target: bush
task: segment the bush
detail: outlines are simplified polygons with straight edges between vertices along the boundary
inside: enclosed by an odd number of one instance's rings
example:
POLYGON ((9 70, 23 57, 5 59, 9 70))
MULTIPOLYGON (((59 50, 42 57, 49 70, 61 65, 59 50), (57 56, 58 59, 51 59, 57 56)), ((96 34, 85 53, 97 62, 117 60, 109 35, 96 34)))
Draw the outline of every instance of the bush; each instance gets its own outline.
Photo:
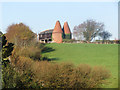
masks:
POLYGON ((71 34, 65 34, 65 39, 71 39, 71 34))
POLYGON ((33 69, 35 76, 35 77, 37 80, 40 86, 40 87, 47 88, 96 88, 101 86, 99 85, 105 84, 105 80, 110 77, 110 75, 108 71, 104 68, 100 67, 95 67, 93 68, 88 65, 82 65, 82 64, 77 67, 76 67, 72 64, 63 63, 59 64, 55 64, 48 62, 42 61, 44 62, 35 62, 33 66, 34 70, 33 69))
POLYGON ((30 58, 24 57, 19 57, 16 63, 12 63, 7 65, 7 66, 2 68, 3 72, 2 70, 3 82, 2 81, 3 88, 34 88, 38 86, 38 85, 36 86, 37 83, 34 81, 34 74, 31 68, 31 66, 33 62, 30 58))
POLYGON ((77 41, 73 39, 72 39, 63 39, 63 42, 66 43, 72 43, 77 41))
POLYGON ((70 78, 70 77, 72 74, 73 69, 73 65, 69 64, 59 64, 61 65, 57 64, 52 64, 48 62, 42 62, 42 63, 40 62, 38 66, 42 68, 37 69, 35 70, 39 70, 35 72, 38 74, 35 74, 36 76, 37 79, 38 77, 40 85, 45 88, 69 88, 67 87, 71 86, 69 82, 70 78))
POLYGON ((100 89, 100 85, 105 84, 105 79, 109 78, 110 76, 110 75, 109 71, 102 67, 95 67, 93 68, 88 65, 80 64, 82 65, 80 65, 75 69, 74 74, 72 78, 73 78, 72 81, 72 85, 75 89, 75 87, 82 88, 98 88, 99 87, 100 89))
POLYGON ((20 56, 28 57, 34 60, 41 60, 42 58, 42 54, 41 54, 43 49, 46 47, 42 44, 38 43, 35 43, 27 47, 23 47, 15 46, 13 51, 12 56, 13 58, 12 59, 18 58, 20 56))
POLYGON ((59 63, 53 63, 46 61, 34 61, 27 57, 19 57, 19 59, 17 63, 15 63, 15 69, 17 70, 17 74, 15 74, 13 69, 9 71, 5 71, 4 74, 6 76, 2 77, 7 80, 8 80, 7 86, 6 86, 8 89, 9 85, 9 84, 13 84, 9 86, 13 88, 13 87, 30 88, 95 88, 99 87, 100 88, 102 84, 105 84, 106 79, 110 77, 110 75, 108 71, 105 68, 101 67, 95 67, 93 68, 88 65, 86 65, 82 64, 77 67, 72 64, 68 63, 63 63, 57 64, 59 63), (6 77, 7 74, 7 79, 6 77), (8 79, 9 78, 11 79, 8 79))
MULTIPOLYGON (((81 64, 78 66, 77 67, 70 63, 53 63, 46 61, 37 61, 39 60, 34 61, 29 57, 21 56, 17 57, 12 56, 12 61, 11 63, 16 66, 15 67, 18 71, 21 80, 20 81, 23 88, 26 87, 31 88, 35 87, 44 88, 94 88, 101 87, 101 85, 107 83, 104 81, 110 77, 110 73, 105 68, 101 67, 92 67, 88 65, 81 64)), ((16 87, 18 87, 17 85, 16 87)))
MULTIPOLYGON (((120 44, 120 40, 105 40, 104 39, 104 43, 114 44, 112 43, 120 44)), ((96 40, 96 42, 102 43, 103 41, 103 40, 96 40)))
POLYGON ((14 67, 13 66, 9 64, 8 66, 3 68, 2 75, 3 80, 2 85, 3 88, 35 88, 36 87, 36 83, 34 81, 34 77, 33 79, 34 75, 31 71, 32 70, 27 69, 24 69, 23 73, 20 69, 19 71, 18 68, 14 67))
POLYGON ((14 68, 8 65, 8 66, 2 68, 2 81, 3 79, 2 83, 2 87, 5 88, 11 88, 20 87, 18 85, 20 84, 18 84, 20 80, 20 77, 18 73, 16 72, 15 72, 14 68))

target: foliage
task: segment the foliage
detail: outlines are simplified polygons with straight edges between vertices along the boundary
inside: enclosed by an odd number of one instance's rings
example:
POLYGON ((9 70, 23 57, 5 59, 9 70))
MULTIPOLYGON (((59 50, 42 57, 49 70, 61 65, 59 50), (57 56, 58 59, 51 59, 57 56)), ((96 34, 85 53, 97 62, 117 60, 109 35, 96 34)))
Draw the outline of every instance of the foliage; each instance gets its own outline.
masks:
POLYGON ((82 40, 85 39, 85 40, 90 42, 90 40, 91 42, 93 38, 95 38, 100 31, 104 30, 104 24, 102 23, 97 22, 91 19, 92 20, 87 20, 81 24, 80 23, 77 27, 76 25, 73 30, 75 31, 73 31, 74 37, 79 37, 77 38, 82 40))
POLYGON ((13 48, 13 44, 8 42, 7 42, 6 38, 4 34, 0 34, 0 37, 2 42, 0 42, 1 45, 2 43, 1 48, 2 46, 1 52, 2 50, 2 67, 1 65, 2 69, 1 72, 2 70, 2 81, 1 79, 2 83, 2 87, 5 88, 10 88, 18 86, 20 82, 19 81, 20 79, 18 73, 16 73, 14 69, 10 64, 9 62, 10 62, 8 57, 12 54, 13 48))
MULTIPOLYGON (((24 73, 19 73, 21 72, 17 70, 15 66, 14 68, 13 62, 12 64, 13 60, 10 62, 9 59, 11 58, 8 58, 13 52, 12 53, 13 49, 13 44, 8 42, 7 42, 6 38, 2 33, 1 36, 0 36, 2 40, 2 42, 0 42, 1 45, 2 43, 1 47, 2 45, 2 87, 5 88, 18 88, 27 87, 26 85, 30 84, 29 85, 29 87, 34 85, 34 81, 32 84, 31 82, 32 76, 31 76, 32 74, 27 68, 24 73)), ((17 57, 16 59, 18 59, 17 57)))
POLYGON ((18 73, 16 72, 15 71, 13 67, 9 64, 7 66, 2 68, 2 76, 3 80, 2 85, 3 88, 12 88, 19 87, 20 79, 20 77, 18 73))
POLYGON ((74 67, 74 65, 72 64, 65 63, 55 64, 55 63, 53 64, 49 62, 41 62, 37 63, 38 62, 34 63, 35 66, 33 71, 36 73, 35 76, 41 86, 45 88, 91 88, 100 87, 99 85, 103 84, 105 80, 106 79, 110 77, 108 76, 110 76, 108 71, 104 69, 101 68, 101 67, 97 69, 94 68, 94 69, 87 65, 81 65, 78 67, 74 67), (37 68, 38 67, 40 68, 37 68))
POLYGON ((120 40, 113 40, 118 44, 120 44, 120 40))
POLYGON ((30 28, 22 23, 18 24, 16 24, 10 25, 7 29, 6 38, 7 36, 8 41, 13 43, 18 46, 25 46, 32 42, 35 38, 35 34, 32 32, 30 28))
POLYGON ((105 84, 107 82, 104 80, 110 77, 109 71, 102 67, 98 67, 98 66, 93 67, 93 68, 88 65, 84 64, 80 64, 78 67, 77 69, 76 67, 75 74, 73 77, 75 79, 71 82, 75 82, 74 85, 73 87, 76 88, 74 87, 85 88, 100 88, 101 86, 101 84, 105 84), (76 82, 74 81, 78 81, 76 82))
MULTIPOLYGON (((115 44, 120 44, 120 40, 104 40, 104 43, 114 44, 117 43, 115 44)), ((96 40, 96 42, 98 42, 101 43, 99 42, 103 43, 103 40, 96 40)))
POLYGON ((36 84, 33 79, 33 75, 30 69, 31 68, 24 68, 24 71, 22 67, 22 69, 18 69, 18 67, 16 67, 13 65, 10 64, 10 63, 5 67, 3 67, 2 75, 3 77, 2 76, 3 80, 2 85, 3 89, 6 88, 30 88, 35 87, 35 83, 36 84))
POLYGON ((113 35, 107 31, 103 31, 99 33, 99 35, 102 39, 104 44, 104 40, 110 39, 109 38, 113 35))
POLYGON ((0 35, 2 35, 3 34, 0 30, 0 35))
POLYGON ((65 35, 63 27, 62 29, 63 33, 62 34, 62 38, 65 39, 65 35))
POLYGON ((105 84, 106 83, 105 80, 110 77, 110 75, 108 71, 104 68, 100 67, 100 68, 95 67, 93 68, 87 65, 80 65, 77 67, 76 68, 73 64, 67 63, 53 63, 46 61, 34 61, 27 57, 19 57, 19 61, 18 59, 16 63, 14 63, 16 67, 22 75, 20 75, 21 80, 22 88, 28 87, 29 88, 37 87, 42 88, 91 88, 100 87, 101 84, 105 84))
POLYGON ((77 41, 73 39, 72 39, 63 39, 63 42, 68 43, 72 43, 77 41))
POLYGON ((12 54, 13 48, 13 46, 14 44, 7 42, 5 35, 1 34, 0 38, 1 37, 2 38, 2 42, 0 44, 3 44, 1 45, 2 47, 2 64, 5 65, 6 65, 7 61, 8 63, 9 61, 8 57, 12 54))
POLYGON ((65 39, 71 39, 71 34, 65 34, 65 39))
POLYGON ((34 42, 27 47, 23 47, 15 46, 11 57, 13 59, 14 57, 14 59, 19 57, 22 56, 30 58, 33 60, 40 60, 38 61, 42 60, 43 56, 42 57, 42 53, 45 49, 46 48, 44 44, 38 42, 34 42))

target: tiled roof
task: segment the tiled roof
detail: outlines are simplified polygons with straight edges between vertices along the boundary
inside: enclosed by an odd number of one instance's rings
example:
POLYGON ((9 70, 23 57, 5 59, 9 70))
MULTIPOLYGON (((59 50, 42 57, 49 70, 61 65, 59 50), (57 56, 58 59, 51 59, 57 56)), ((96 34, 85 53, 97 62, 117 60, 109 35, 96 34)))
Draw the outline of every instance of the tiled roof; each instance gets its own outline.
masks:
POLYGON ((49 29, 44 31, 43 31, 38 34, 40 34, 51 33, 53 32, 53 29, 49 29))
POLYGON ((64 29, 64 33, 66 34, 70 34, 71 32, 69 26, 67 22, 65 22, 63 27, 64 29))
POLYGON ((63 33, 62 28, 61 30, 61 25, 59 21, 57 21, 54 28, 53 32, 58 32, 63 33))

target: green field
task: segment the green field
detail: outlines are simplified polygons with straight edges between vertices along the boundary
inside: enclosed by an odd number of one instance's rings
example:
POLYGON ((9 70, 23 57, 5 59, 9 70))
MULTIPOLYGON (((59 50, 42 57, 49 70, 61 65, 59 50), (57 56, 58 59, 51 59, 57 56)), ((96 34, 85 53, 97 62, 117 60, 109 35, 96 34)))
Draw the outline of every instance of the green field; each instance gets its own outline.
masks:
POLYGON ((49 52, 43 54, 48 57, 53 59, 53 61, 58 62, 71 62, 75 64, 75 65, 84 64, 88 64, 92 66, 103 66, 107 68, 111 73, 111 77, 108 81, 107 85, 105 85, 102 87, 109 88, 117 88, 118 86, 118 45, 116 44, 71 44, 67 43, 63 44, 59 44, 51 43, 53 44, 48 44, 46 45, 56 50, 49 52))

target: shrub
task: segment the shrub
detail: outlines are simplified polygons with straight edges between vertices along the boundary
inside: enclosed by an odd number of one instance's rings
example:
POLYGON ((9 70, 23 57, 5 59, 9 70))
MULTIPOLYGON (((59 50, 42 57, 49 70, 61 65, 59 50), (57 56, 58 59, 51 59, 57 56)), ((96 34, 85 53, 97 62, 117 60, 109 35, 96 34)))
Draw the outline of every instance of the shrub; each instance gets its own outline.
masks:
POLYGON ((21 70, 17 68, 12 66, 12 65, 9 64, 8 66, 3 68, 2 75, 3 80, 2 85, 3 88, 33 88, 34 87, 35 88, 36 87, 36 83, 34 81, 34 74, 30 71, 32 70, 26 69, 23 70, 25 71, 21 71, 21 70))
MULTIPOLYGON (((27 57, 19 57, 15 65, 16 69, 20 72, 18 72, 20 76, 21 87, 23 88, 27 87, 28 88, 94 88, 101 87, 101 85, 106 83, 106 79, 110 77, 110 75, 109 71, 102 67, 97 67, 97 66, 92 68, 91 66, 87 65, 81 64, 78 66, 74 66, 73 64, 69 63, 53 63, 46 61, 34 61, 31 59, 27 57)), ((17 85, 16 87, 18 87, 17 85)))
POLYGON ((63 42, 68 43, 72 43, 77 41, 73 39, 72 39, 63 39, 63 42))
POLYGON ((35 74, 35 76, 38 81, 40 86, 46 88, 67 88, 69 84, 69 86, 71 85, 67 82, 70 82, 68 81, 70 76, 71 76, 73 69, 73 65, 69 64, 55 64, 45 61, 41 61, 43 62, 38 62, 40 63, 36 62, 34 63, 33 68, 35 70, 33 70, 35 74))
POLYGON ((23 86, 22 81, 21 83, 21 78, 18 72, 16 72, 15 68, 9 64, 7 66, 2 68, 2 88, 19 88, 23 86))
POLYGON ((110 75, 109 71, 102 67, 95 67, 93 68, 88 65, 80 64, 82 65, 80 65, 75 69, 74 74, 72 78, 73 78, 72 81, 73 79, 72 83, 71 83, 74 88, 76 87, 81 88, 98 88, 99 86, 99 89, 101 84, 105 84, 105 79, 109 78, 110 76, 110 75))
POLYGON ((34 63, 33 68, 34 66, 34 70, 33 70, 35 74, 35 77, 39 83, 40 86, 46 88, 95 88, 100 87, 101 84, 105 84, 105 80, 110 77, 110 75, 108 71, 104 68, 100 67, 95 67, 93 68, 88 65, 81 64, 80 66, 76 67, 72 64, 63 63, 59 64, 55 64, 48 62, 46 62, 42 61, 44 62, 41 62, 37 63, 39 62, 34 63))
POLYGON ((34 88, 38 86, 38 85, 36 86, 37 83, 34 81, 34 74, 31 68, 31 66, 33 62, 30 58, 26 57, 20 57, 16 59, 20 59, 16 61, 18 62, 13 63, 13 61, 10 65, 9 63, 8 66, 3 68, 2 71, 3 69, 2 73, 3 77, 3 81, 2 85, 3 83, 3 88, 34 88))
POLYGON ((65 34, 65 39, 71 39, 71 34, 65 34))
POLYGON ((12 54, 12 57, 15 57, 11 59, 14 59, 20 56, 28 57, 34 60, 41 60, 42 58, 42 54, 41 56, 42 50, 46 47, 42 44, 38 43, 35 43, 27 47, 23 47, 15 46, 12 54))

